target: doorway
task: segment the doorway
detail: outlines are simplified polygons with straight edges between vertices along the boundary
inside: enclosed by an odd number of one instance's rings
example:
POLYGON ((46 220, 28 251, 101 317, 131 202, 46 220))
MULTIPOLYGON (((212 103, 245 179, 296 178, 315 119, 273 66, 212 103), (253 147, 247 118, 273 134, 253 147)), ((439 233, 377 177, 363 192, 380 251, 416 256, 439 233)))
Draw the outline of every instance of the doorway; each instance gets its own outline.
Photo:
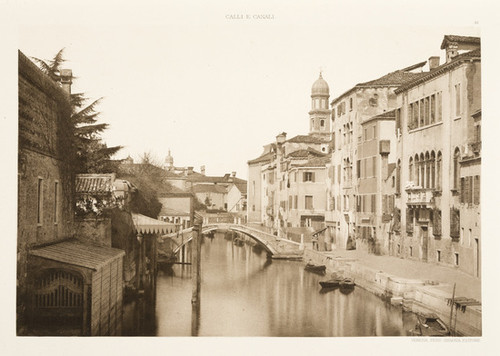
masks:
POLYGON ((428 227, 426 226, 421 226, 421 239, 422 253, 421 260, 425 262, 429 261, 428 260, 428 227))

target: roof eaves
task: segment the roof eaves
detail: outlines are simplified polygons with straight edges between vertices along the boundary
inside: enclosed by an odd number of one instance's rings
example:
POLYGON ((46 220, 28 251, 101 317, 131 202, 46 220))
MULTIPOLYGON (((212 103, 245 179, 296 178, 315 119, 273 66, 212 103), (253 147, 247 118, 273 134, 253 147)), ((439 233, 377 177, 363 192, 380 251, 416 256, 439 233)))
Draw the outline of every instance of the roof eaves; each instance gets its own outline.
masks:
POLYGON ((472 51, 463 53, 457 56, 451 61, 442 65, 431 71, 426 73, 422 76, 414 80, 408 82, 402 85, 395 90, 395 94, 399 94, 416 86, 438 76, 447 72, 453 69, 467 61, 476 61, 481 59, 480 48, 472 51))

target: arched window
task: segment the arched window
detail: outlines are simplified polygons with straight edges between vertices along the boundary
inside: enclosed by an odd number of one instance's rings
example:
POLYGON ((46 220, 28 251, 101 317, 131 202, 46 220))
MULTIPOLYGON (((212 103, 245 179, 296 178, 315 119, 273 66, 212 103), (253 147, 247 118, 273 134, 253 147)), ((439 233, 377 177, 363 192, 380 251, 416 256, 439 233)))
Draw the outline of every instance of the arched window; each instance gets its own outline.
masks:
POLYGON ((421 184, 420 175, 420 163, 418 155, 415 155, 414 164, 414 175, 415 179, 414 183, 417 187, 418 186, 421 184))
POLYGON ((453 189, 458 190, 459 188, 459 179, 460 181, 459 172, 459 168, 460 150, 457 148, 456 148, 454 153, 453 162, 453 189))
POLYGON ((323 120, 320 120, 320 126, 323 131, 325 127, 325 120, 321 119, 323 120))
POLYGON ((435 183, 436 179, 436 160, 435 153, 436 152, 432 151, 430 157, 430 166, 431 170, 430 175, 430 188, 434 188, 436 187, 435 183))
POLYGON ((430 167, 431 165, 429 152, 426 152, 425 155, 425 188, 430 188, 431 184, 430 183, 430 167))
POLYGON ((425 186, 425 160, 424 155, 422 152, 420 155, 420 187, 424 188, 425 186))
POLYGON ((414 178, 413 165, 413 159, 414 158, 410 157, 409 162, 409 180, 412 182, 414 182, 414 178))
POLYGON ((436 189, 440 191, 442 188, 442 177, 441 179, 442 171, 442 155, 440 151, 439 151, 437 155, 436 166, 436 189))

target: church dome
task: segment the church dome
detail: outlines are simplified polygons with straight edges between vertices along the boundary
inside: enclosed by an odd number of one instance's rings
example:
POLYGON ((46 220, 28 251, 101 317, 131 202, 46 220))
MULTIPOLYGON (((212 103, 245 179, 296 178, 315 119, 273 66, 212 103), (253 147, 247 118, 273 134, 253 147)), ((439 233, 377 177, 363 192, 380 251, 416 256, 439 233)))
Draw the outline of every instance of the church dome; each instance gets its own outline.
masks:
POLYGON ((315 81, 312 87, 311 94, 312 96, 317 95, 328 95, 329 97, 329 87, 327 83, 323 78, 321 72, 319 78, 315 81))

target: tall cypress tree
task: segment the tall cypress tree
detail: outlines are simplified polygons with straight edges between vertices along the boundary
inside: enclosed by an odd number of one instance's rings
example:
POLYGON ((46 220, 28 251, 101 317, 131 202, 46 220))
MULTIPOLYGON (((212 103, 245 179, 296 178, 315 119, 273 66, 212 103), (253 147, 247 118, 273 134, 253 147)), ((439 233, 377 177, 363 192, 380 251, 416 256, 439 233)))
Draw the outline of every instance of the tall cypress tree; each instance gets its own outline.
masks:
MULTIPOLYGON (((89 100, 84 93, 71 93, 70 100, 72 107, 72 114, 70 119, 74 128, 74 145, 76 149, 76 154, 75 169, 76 173, 103 173, 113 170, 109 159, 123 147, 119 146, 108 147, 99 134, 109 127, 107 123, 96 123, 100 113, 95 109, 103 98, 100 98, 88 104, 89 100)), ((42 71, 57 83, 61 84, 61 66, 65 61, 63 48, 50 60, 43 60, 32 57, 42 71)))

